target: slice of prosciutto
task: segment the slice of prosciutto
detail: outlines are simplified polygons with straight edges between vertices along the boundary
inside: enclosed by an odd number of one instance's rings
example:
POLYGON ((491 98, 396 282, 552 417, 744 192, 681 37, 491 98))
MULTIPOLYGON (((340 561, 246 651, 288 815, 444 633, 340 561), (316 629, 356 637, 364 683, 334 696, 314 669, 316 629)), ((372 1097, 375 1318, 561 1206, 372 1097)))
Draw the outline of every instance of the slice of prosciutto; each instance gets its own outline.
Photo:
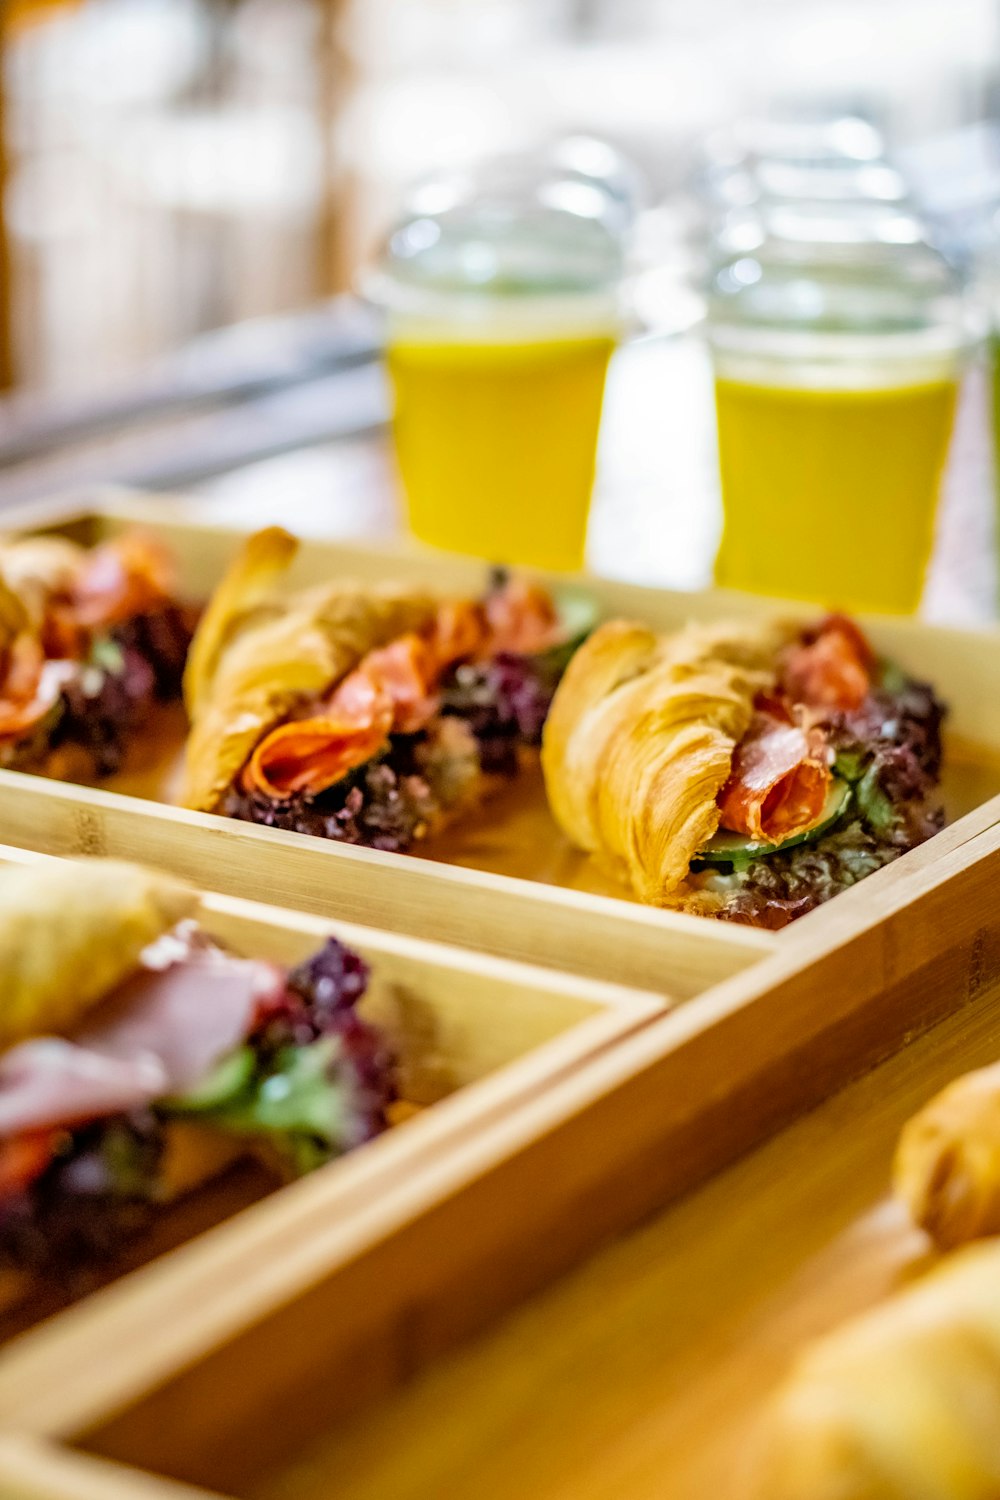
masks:
POLYGON ((18 1045, 0 1057, 0 1139, 42 1129, 67 1127, 148 1105, 162 1098, 186 1091, 207 1078, 215 1066, 247 1039, 261 1005, 284 983, 281 973, 268 964, 234 958, 218 949, 181 938, 172 954, 162 941, 150 952, 150 963, 117 990, 71 1037, 38 1037, 18 1045))
POLYGON ((79 624, 89 629, 103 629, 158 607, 171 597, 174 585, 173 566, 168 552, 154 538, 138 532, 129 532, 93 548, 85 556, 63 606, 79 624))
POLYGON ((439 707, 435 689, 441 671, 430 644, 411 632, 368 654, 354 671, 344 678, 316 714, 278 726, 257 746, 242 775, 243 790, 281 800, 299 793, 315 796, 342 780, 349 772, 365 764, 385 746, 391 733, 413 733, 427 725, 439 707))
POLYGON ((875 655, 865 636, 854 622, 842 615, 833 615, 824 620, 812 637, 786 648, 780 666, 780 686, 790 701, 819 709, 855 710, 861 706, 871 689, 871 675, 876 664, 875 655))
POLYGON ((820 820, 833 776, 825 758, 822 731, 808 730, 766 712, 757 712, 734 754, 731 774, 719 797, 720 826, 755 841, 779 843, 814 826, 820 820))
POLYGON ((439 714, 441 682, 446 672, 461 661, 487 659, 503 652, 529 652, 544 649, 559 638, 560 628, 555 605, 543 588, 514 579, 492 593, 483 604, 465 600, 444 601, 424 634, 408 633, 372 651, 307 714, 278 725, 261 740, 240 774, 240 785, 245 793, 281 801, 298 795, 317 796, 372 759, 394 734, 412 735, 426 729, 439 714))
POLYGON ((328 716, 289 722, 274 730, 256 749, 243 773, 242 784, 245 791, 280 800, 302 793, 314 796, 339 782, 350 772, 370 760, 386 743, 392 724, 381 717, 359 724, 328 716))

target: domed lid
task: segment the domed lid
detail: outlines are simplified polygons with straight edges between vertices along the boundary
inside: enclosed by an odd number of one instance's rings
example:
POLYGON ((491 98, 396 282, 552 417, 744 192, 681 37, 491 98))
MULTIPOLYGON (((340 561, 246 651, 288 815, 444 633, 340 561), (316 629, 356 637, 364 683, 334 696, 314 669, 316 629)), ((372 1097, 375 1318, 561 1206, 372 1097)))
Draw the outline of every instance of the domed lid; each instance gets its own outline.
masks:
POLYGON ((900 202, 907 195, 899 174, 884 160, 881 136, 869 122, 854 116, 747 120, 708 137, 699 178, 700 196, 711 206, 725 210, 749 206, 770 199, 838 199, 871 198, 900 202))
POLYGON ((765 203, 730 215, 716 237, 710 281, 711 315, 744 323, 786 324, 831 331, 901 331, 925 328, 931 324, 953 324, 962 317, 962 283, 954 268, 928 241, 923 223, 905 206, 877 201, 857 200, 831 203, 815 201, 765 203))
POLYGON ((980 332, 957 272, 927 240, 922 222, 905 206, 870 201, 774 203, 730 215, 716 240, 708 290, 708 328, 710 343, 732 378, 755 380, 784 378, 803 383, 851 385, 941 379, 955 368, 956 357, 980 332))
POLYGON ((607 141, 595 136, 576 134, 557 138, 548 148, 545 156, 557 175, 563 175, 571 180, 580 180, 600 188, 607 196, 608 210, 605 221, 623 235, 630 231, 647 196, 646 186, 641 173, 632 160, 607 141))
POLYGON ((410 192, 402 214, 386 240, 377 267, 365 284, 367 295, 390 310, 421 315, 482 316, 503 307, 586 302, 607 306, 615 301, 623 277, 625 210, 621 189, 596 174, 549 155, 498 158, 474 170, 441 174, 425 179, 410 192))

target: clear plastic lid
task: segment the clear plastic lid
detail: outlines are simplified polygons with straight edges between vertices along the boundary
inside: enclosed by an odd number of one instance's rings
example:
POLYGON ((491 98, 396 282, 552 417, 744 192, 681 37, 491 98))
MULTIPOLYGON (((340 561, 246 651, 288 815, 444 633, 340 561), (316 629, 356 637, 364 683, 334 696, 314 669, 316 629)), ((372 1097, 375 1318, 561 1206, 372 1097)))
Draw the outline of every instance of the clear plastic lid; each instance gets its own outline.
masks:
POLYGON ((793 113, 786 117, 749 117, 711 135, 706 142, 705 155, 709 165, 730 166, 750 158, 817 166, 871 163, 883 159, 885 148, 881 133, 871 121, 857 115, 820 113, 812 118, 793 113))
POLYGON ((908 202, 907 189, 900 173, 888 163, 833 163, 811 164, 765 159, 749 161, 716 178, 712 185, 714 206, 724 211, 786 200, 796 202, 846 202, 865 200, 903 205, 908 202))
POLYGON ((365 294, 397 318, 465 326, 500 325, 513 337, 523 336, 525 329, 570 325, 617 327, 619 299, 625 264, 625 239, 631 213, 623 183, 584 169, 577 152, 575 162, 550 152, 538 156, 498 158, 476 169, 430 177, 411 190, 399 219, 388 235, 377 264, 364 283, 365 294))
POLYGON ((881 136, 869 122, 853 116, 812 119, 752 119, 708 137, 699 179, 699 194, 710 209, 725 211, 778 199, 848 200, 869 198, 886 201, 903 201, 907 195, 900 174, 884 160, 881 136))
POLYGON ((797 361, 803 381, 841 379, 852 384, 863 365, 872 381, 897 380, 902 360, 915 383, 954 367, 957 356, 977 336, 956 271, 928 241, 921 221, 904 205, 867 200, 840 202, 773 202, 731 214, 715 240, 709 285, 709 338, 718 359, 739 378, 765 379, 764 363, 797 361))

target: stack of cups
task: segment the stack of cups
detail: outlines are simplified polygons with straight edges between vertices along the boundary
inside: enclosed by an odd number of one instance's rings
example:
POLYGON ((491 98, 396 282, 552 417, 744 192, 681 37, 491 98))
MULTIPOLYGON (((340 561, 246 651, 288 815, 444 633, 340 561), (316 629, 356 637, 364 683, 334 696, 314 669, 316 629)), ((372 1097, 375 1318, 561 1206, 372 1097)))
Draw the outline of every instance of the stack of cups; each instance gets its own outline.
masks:
POLYGON ((789 171, 757 161, 749 174, 759 187, 745 207, 730 208, 715 230, 709 288, 709 338, 714 367, 724 522, 715 578, 723 585, 874 611, 909 612, 918 608, 932 547, 938 495, 953 423, 957 391, 971 332, 962 286, 954 271, 932 245, 890 170, 827 159, 789 171))

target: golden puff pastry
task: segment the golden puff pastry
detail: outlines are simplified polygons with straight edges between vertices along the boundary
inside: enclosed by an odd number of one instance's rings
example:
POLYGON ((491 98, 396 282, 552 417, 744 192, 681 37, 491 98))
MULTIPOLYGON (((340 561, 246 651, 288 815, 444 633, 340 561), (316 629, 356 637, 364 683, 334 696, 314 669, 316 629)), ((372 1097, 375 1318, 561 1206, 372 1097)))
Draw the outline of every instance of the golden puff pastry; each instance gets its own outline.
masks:
POLYGON ((981 1236, 1000 1233, 1000 1063, 965 1075, 948 1086, 904 1126, 893 1165, 896 1194, 906 1203, 913 1217, 943 1248, 950 1248, 981 1236))
POLYGON ((191 808, 214 811, 262 737, 300 706, 328 692, 372 650, 409 631, 420 630, 434 617, 435 601, 425 593, 403 586, 368 586, 350 581, 321 585, 284 597, 269 592, 295 553, 287 534, 274 530, 251 537, 205 612, 192 646, 184 692, 193 724, 187 744, 182 802, 191 808))
POLYGON ((298 540, 281 527, 268 527, 249 537, 214 592, 203 614, 188 653, 183 682, 184 703, 192 719, 209 689, 223 647, 237 630, 248 623, 254 611, 265 605, 276 583, 286 571, 298 551, 298 540))
POLYGON ((178 880, 135 865, 115 861, 95 860, 0 868, 0 1050, 35 1034, 66 1031, 136 969, 141 951, 198 908, 198 893, 178 880))
POLYGON ((808 1349, 779 1398, 766 1425, 755 1491, 760 1500, 995 1500, 1000 1493, 1000 1243, 992 1242, 959 1251, 917 1284, 808 1349))
POLYGON ((666 905, 687 875, 692 858, 717 829, 719 814, 716 800, 729 775, 734 749, 750 724, 755 696, 773 683, 776 652, 788 635, 783 626, 735 624, 693 625, 672 635, 660 635, 635 622, 613 621, 599 628, 574 655, 554 698, 543 736, 542 762, 549 804, 556 819, 575 845, 624 870, 641 901, 666 905))

